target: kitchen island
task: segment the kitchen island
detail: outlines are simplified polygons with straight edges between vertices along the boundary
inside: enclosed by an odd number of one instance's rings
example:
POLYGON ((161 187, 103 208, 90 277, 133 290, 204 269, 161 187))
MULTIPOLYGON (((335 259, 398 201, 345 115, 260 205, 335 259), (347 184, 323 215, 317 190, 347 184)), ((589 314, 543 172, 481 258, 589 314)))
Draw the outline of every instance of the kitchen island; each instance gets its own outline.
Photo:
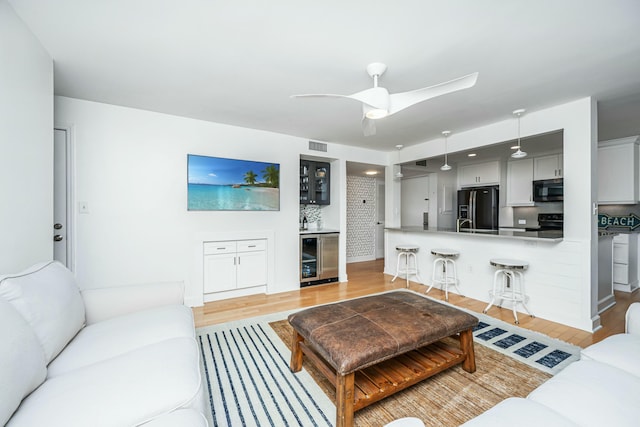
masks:
MULTIPOLYGON (((492 258, 507 258, 529 262, 529 267, 524 273, 528 307, 536 316, 589 331, 591 325, 584 322, 585 314, 581 312, 580 303, 585 297, 585 284, 589 279, 583 275, 583 257, 575 255, 583 243, 563 237, 560 230, 529 231, 515 229, 487 231, 457 231, 450 229, 426 228, 418 227, 389 227, 385 229, 385 274, 395 276, 397 263, 396 245, 407 244, 416 245, 420 248, 417 257, 420 276, 427 286, 431 284, 435 256, 430 253, 433 248, 445 248, 457 251, 461 254, 456 259, 457 273, 461 294, 488 303, 496 269, 489 264, 492 258)), ((428 295, 439 296, 439 287, 435 286, 428 295)), ((506 309, 512 307, 505 302, 506 309)))

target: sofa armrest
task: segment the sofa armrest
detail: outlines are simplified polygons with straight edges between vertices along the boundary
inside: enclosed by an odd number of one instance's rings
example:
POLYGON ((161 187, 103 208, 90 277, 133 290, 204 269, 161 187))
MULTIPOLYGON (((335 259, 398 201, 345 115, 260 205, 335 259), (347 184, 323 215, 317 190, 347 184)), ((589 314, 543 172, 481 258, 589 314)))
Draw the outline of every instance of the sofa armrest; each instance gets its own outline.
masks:
POLYGON ((626 313, 625 332, 631 334, 640 335, 640 302, 635 302, 630 305, 626 313))
POLYGON ((165 282, 122 286, 104 288, 88 289, 81 291, 85 306, 86 323, 91 324, 122 315, 142 310, 166 305, 183 304, 184 300, 184 284, 180 282, 165 282))

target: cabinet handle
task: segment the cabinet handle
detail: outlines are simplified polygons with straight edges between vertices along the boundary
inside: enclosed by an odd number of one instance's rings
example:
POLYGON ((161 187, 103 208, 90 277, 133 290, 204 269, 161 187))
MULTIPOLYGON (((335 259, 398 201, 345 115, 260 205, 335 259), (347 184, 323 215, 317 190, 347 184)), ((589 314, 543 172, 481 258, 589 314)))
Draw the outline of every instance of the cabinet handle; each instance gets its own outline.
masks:
POLYGON ((239 265, 241 264, 241 257, 237 257, 237 262, 238 260, 237 265, 239 265))
POLYGON ((248 245, 249 248, 254 248, 257 246, 255 245, 248 245))

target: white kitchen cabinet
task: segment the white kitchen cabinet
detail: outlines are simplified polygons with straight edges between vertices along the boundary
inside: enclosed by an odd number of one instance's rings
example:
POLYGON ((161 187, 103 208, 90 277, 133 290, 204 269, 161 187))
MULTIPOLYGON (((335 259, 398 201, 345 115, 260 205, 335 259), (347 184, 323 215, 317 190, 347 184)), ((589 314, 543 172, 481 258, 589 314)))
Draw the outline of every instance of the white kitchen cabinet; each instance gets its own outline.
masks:
POLYGON ((500 183, 500 167, 499 160, 481 163, 461 166, 460 165, 458 175, 458 181, 459 187, 479 186, 488 185, 496 185, 500 183))
POLYGON ((507 206, 534 206, 532 189, 533 173, 533 159, 529 158, 523 160, 511 161, 507 163, 507 206))
POLYGON ((204 260, 203 264, 204 270, 204 294, 213 293, 266 285, 267 281, 267 268, 266 239, 226 241, 205 242, 203 250, 204 260))
POLYGON ((561 178, 563 177, 563 154, 553 154, 555 155, 543 156, 534 158, 534 180, 539 180, 561 178))
POLYGON ((638 234, 619 234, 613 237, 613 286, 615 290, 627 292, 632 292, 639 287, 638 278, 638 234))
POLYGON ((599 143, 598 152, 598 204, 636 204, 640 199, 639 166, 639 145, 640 137, 634 136, 599 143))

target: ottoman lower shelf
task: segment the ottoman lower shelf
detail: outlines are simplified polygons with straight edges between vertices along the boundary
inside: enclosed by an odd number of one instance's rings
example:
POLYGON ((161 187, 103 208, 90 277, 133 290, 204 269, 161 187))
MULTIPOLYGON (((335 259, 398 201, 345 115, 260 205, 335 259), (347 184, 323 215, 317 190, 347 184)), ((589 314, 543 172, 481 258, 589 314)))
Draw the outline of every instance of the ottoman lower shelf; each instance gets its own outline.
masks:
MULTIPOLYGON (((463 350, 440 341, 408 352, 354 372, 353 407, 354 412, 402 390, 451 367, 464 362, 468 358, 463 350)), ((333 368, 319 355, 302 341, 302 337, 298 335, 294 340, 302 351, 333 385, 338 389, 338 376, 333 368)))

